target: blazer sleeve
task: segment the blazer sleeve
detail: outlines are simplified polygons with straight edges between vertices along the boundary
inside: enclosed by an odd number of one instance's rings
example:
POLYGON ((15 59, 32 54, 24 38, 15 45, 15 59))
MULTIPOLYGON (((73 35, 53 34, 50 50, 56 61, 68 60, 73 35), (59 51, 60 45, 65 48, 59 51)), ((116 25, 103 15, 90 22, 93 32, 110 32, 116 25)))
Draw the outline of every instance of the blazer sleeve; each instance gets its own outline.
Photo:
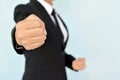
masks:
POLYGON ((73 56, 68 54, 65 52, 64 51, 65 55, 65 66, 66 66, 71 69, 73 70, 72 66, 72 62, 75 60, 75 56, 74 58, 73 56))
MULTIPOLYGON (((29 13, 27 12, 30 12, 26 10, 29 10, 27 6, 28 5, 19 5, 15 7, 14 14, 14 19, 16 23, 22 20, 24 20, 28 15, 29 17, 29 13)), ((17 44, 15 38, 15 29, 16 31, 15 27, 14 27, 11 32, 12 44, 15 51, 19 54, 23 54, 24 49, 25 51, 24 47, 17 44)))

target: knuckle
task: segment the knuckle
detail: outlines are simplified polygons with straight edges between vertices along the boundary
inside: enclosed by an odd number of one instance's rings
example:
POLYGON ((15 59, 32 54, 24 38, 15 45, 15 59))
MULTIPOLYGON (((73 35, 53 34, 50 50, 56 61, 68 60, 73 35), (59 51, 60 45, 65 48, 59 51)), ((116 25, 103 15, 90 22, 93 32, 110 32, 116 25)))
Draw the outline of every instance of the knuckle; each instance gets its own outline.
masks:
POLYGON ((20 41, 21 40, 21 36, 19 35, 15 35, 15 37, 16 41, 20 41))
POLYGON ((42 42, 44 45, 45 41, 45 40, 43 40, 42 42))
POLYGON ((46 42, 44 41, 42 41, 41 46, 46 42))
POLYGON ((24 37, 23 35, 19 35, 19 34, 15 36, 16 40, 20 41, 21 43, 25 42, 23 41, 24 37))
POLYGON ((44 29, 43 30, 43 34, 46 35, 47 35, 47 31, 44 29))
POLYGON ((40 23, 42 28, 44 29, 45 28, 45 24, 42 20, 40 23))
POLYGON ((48 39, 46 38, 48 37, 44 36, 44 40, 48 39))
POLYGON ((45 24, 42 20, 41 23, 43 26, 44 28, 45 26, 45 24))
POLYGON ((21 38, 21 36, 16 30, 15 35, 15 36, 17 39, 21 38))
POLYGON ((22 22, 21 21, 17 23, 16 24, 16 30, 20 30, 19 29, 21 26, 22 22))
POLYGON ((43 39, 40 43, 40 46, 44 44, 45 42, 43 39))
POLYGON ((36 21, 36 26, 40 27, 41 25, 41 24, 37 19, 36 21))
POLYGON ((22 20, 18 22, 15 24, 18 26, 20 26, 26 22, 25 20, 22 20))

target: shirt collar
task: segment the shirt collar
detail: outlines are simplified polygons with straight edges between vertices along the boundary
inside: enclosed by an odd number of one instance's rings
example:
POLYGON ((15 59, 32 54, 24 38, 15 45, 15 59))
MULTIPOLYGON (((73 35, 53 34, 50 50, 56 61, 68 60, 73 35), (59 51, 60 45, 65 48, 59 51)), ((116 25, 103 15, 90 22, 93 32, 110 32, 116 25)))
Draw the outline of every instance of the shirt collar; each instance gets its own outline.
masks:
POLYGON ((51 15, 51 14, 53 10, 53 6, 52 6, 43 0, 38 0, 39 3, 41 3, 41 5, 45 8, 49 15, 51 15))

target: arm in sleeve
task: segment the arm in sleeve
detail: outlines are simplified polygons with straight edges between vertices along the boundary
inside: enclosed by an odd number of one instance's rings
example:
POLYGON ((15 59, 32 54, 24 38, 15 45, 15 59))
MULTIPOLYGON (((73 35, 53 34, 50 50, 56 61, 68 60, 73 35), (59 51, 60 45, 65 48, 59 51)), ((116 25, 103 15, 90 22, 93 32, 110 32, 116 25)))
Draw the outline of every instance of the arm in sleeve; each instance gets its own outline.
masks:
POLYGON ((68 54, 65 52, 64 51, 65 55, 65 66, 66 66, 71 69, 77 72, 79 71, 73 69, 72 67, 72 63, 75 59, 75 57, 73 57, 73 56, 68 54))
POLYGON ((64 51, 65 55, 65 66, 66 66, 71 69, 73 70, 72 66, 72 62, 75 60, 75 56, 74 58, 73 56, 68 54, 65 52, 64 51))

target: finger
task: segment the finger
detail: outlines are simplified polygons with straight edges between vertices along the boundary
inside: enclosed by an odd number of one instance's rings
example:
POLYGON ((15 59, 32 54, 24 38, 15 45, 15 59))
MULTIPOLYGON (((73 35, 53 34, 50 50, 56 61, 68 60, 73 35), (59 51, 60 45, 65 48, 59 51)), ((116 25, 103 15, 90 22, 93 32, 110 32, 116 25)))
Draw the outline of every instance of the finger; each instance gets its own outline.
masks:
POLYGON ((22 45, 21 44, 16 31, 15 32, 15 39, 18 45, 22 45))
POLYGON ((22 20, 24 21, 19 21, 16 25, 16 30, 24 30, 28 29, 41 28, 45 29, 45 25, 43 21, 33 20, 22 20))
POLYGON ((41 46, 46 42, 42 41, 38 43, 36 43, 32 45, 31 46, 32 49, 35 49, 41 46))
POLYGON ((21 21, 17 23, 16 26, 16 30, 25 30, 28 29, 26 30, 37 28, 44 28, 45 27, 43 23, 42 22, 34 21, 21 21))
POLYGON ((42 37, 37 37, 29 38, 26 40, 30 42, 27 43, 32 44, 33 44, 45 41, 46 40, 46 36, 40 36, 42 37))
MULTIPOLYGON (((30 35, 26 34, 16 35, 15 33, 16 40, 19 45, 34 44, 32 43, 43 41, 46 39, 46 35, 44 33, 42 34, 34 34, 34 33, 30 35)), ((20 34, 20 33, 19 32, 19 34, 20 34)))
POLYGON ((76 68, 80 69, 85 68, 85 65, 76 65, 76 68))
POLYGON ((21 41, 25 39, 27 35, 28 34, 22 34, 26 32, 22 31, 15 31, 15 38, 18 44, 21 45, 22 42, 21 41), (24 36, 25 36, 25 37, 24 38, 24 36))
POLYGON ((37 47, 33 46, 33 44, 25 44, 23 45, 26 50, 32 50, 36 48, 37 47))
POLYGON ((47 34, 44 32, 46 30, 39 28, 34 28, 36 29, 26 30, 26 34, 29 34, 26 36, 31 37, 35 37, 45 35, 47 34))
POLYGON ((27 49, 34 49, 39 47, 45 43, 45 37, 44 39, 42 38, 38 38, 40 39, 39 41, 37 37, 35 41, 35 39, 33 40, 34 39, 28 40, 30 39, 26 40, 28 39, 24 40, 23 39, 21 44, 25 47, 25 49, 29 50, 27 49))
POLYGON ((26 30, 16 31, 16 38, 19 39, 34 38, 32 37, 35 37, 46 36, 45 32, 43 30, 39 29, 34 29, 32 30, 26 30))

